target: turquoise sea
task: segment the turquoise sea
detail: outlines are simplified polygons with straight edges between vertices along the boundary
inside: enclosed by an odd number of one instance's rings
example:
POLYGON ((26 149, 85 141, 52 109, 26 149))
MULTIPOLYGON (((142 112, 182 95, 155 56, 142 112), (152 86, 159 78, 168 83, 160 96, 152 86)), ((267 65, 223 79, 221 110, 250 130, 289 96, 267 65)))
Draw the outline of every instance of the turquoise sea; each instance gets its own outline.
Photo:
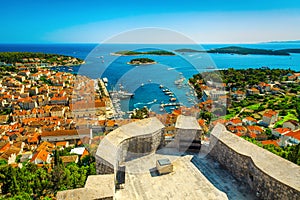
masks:
MULTIPOLYGON (((267 67, 272 68, 281 68, 286 69, 290 68, 300 72, 300 54, 292 54, 288 56, 252 55, 218 54, 190 53, 178 54, 175 56, 160 56, 148 55, 142 56, 153 59, 158 63, 153 65, 133 66, 126 63, 132 59, 140 56, 119 56, 111 55, 111 53, 122 50, 146 51, 156 49, 172 51, 176 49, 184 48, 199 49, 197 50, 233 46, 232 44, 209 44, 201 45, 178 44, 174 45, 138 44, 103 44, 99 45, 95 44, 0 44, 0 51, 11 51, 34 52, 55 53, 77 57, 85 60, 86 64, 73 67, 73 72, 91 77, 92 78, 107 77, 109 81, 108 89, 119 89, 120 86, 129 92, 136 93, 133 99, 121 101, 121 108, 125 112, 134 108, 146 106, 157 112, 160 112, 159 104, 164 103, 169 103, 170 97, 164 94, 158 85, 162 85, 172 91, 178 102, 190 107, 197 100, 192 96, 192 92, 186 84, 186 80, 194 74, 210 70, 232 68, 241 69, 267 67), (185 77, 185 80, 179 85, 174 84, 175 81, 185 77)), ((258 44, 234 44, 234 46, 239 46, 252 48, 271 49, 300 48, 300 43, 262 43, 258 44)), ((69 67, 57 67, 56 69, 62 71, 69 71, 69 67)), ((169 107, 166 111, 170 111, 169 107)))

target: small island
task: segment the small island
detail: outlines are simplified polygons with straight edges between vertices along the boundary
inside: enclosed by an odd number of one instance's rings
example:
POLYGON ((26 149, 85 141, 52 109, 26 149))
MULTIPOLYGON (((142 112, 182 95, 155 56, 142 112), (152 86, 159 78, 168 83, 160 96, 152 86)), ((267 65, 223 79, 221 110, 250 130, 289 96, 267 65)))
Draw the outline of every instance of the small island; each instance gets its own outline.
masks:
POLYGON ((125 50, 127 51, 119 51, 111 54, 111 55, 122 56, 127 56, 144 55, 156 55, 163 56, 161 55, 171 56, 176 55, 175 53, 167 51, 161 50, 148 51, 144 52, 134 51, 129 51, 125 50))
POLYGON ((147 58, 136 58, 131 60, 129 60, 131 61, 126 64, 135 65, 145 65, 152 64, 156 64, 157 62, 151 59, 147 58))

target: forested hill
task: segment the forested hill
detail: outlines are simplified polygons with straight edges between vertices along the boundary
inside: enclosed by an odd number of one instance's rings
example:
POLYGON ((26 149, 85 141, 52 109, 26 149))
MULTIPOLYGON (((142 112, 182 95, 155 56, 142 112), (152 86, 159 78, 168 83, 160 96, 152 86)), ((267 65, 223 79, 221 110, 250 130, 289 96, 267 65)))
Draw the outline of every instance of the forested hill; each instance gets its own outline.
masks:
POLYGON ((25 65, 29 63, 46 63, 50 65, 76 65, 84 63, 84 61, 78 58, 63 55, 55 54, 40 53, 26 52, 0 52, 0 62, 8 64, 12 64, 14 65, 17 63, 25 64, 25 65))
POLYGON ((226 47, 211 49, 206 51, 204 50, 184 49, 178 49, 174 51, 178 52, 185 53, 183 52, 192 53, 211 53, 230 54, 238 54, 245 55, 249 54, 258 55, 274 55, 289 56, 291 52, 292 53, 300 53, 300 49, 283 49, 277 50, 259 49, 249 48, 234 46, 228 46, 230 47, 226 47))

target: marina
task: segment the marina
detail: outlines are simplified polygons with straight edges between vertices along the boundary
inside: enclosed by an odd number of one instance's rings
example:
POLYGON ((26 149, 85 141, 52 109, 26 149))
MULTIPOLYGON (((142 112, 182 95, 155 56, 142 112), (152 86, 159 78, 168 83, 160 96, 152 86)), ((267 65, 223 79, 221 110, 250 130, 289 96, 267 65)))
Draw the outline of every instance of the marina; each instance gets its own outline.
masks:
MULTIPOLYGON (((121 84, 119 84, 119 88, 118 90, 114 88, 110 91, 109 90, 109 95, 111 99, 113 105, 114 111, 114 118, 116 119, 120 119, 124 118, 125 114, 131 114, 131 111, 126 111, 128 112, 123 111, 121 107, 121 100, 128 99, 132 98, 134 95, 134 93, 131 93, 124 90, 124 86, 121 84)), ((109 83, 108 78, 102 78, 103 82, 107 85, 109 83)))
MULTIPOLYGON (((138 102, 134 103, 133 106, 128 109, 124 109, 124 105, 132 105, 130 102, 135 101, 136 94, 143 95, 151 93, 151 91, 153 88, 149 78, 148 84, 141 83, 139 89, 133 93, 126 90, 124 85, 118 84, 114 87, 110 86, 109 94, 114 110, 114 118, 119 119, 124 118, 131 115, 135 109, 139 109, 145 107, 158 113, 169 113, 183 105, 185 105, 181 102, 179 102, 177 96, 170 88, 166 87, 162 84, 157 84, 157 89, 161 91, 161 95, 154 99, 150 100, 146 102, 138 102), (139 93, 143 91, 143 94, 139 93)), ((102 80, 106 86, 111 84, 106 76, 102 80)), ((187 102, 193 102, 192 98, 188 99, 188 97, 184 95, 187 102)), ((185 92, 190 95, 190 90, 185 92)))

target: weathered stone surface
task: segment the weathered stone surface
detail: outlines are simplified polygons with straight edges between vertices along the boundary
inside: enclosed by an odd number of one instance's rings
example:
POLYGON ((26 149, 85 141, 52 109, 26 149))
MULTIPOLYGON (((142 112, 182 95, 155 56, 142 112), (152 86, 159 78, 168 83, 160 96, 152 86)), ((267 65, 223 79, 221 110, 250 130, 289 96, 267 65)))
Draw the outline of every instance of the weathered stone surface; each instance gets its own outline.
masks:
POLYGON ((89 176, 87 180, 84 188, 80 188, 71 190, 61 191, 57 193, 57 199, 60 200, 95 200, 93 199, 102 200, 113 200, 115 191, 114 176, 113 174, 109 175, 97 175, 89 176))
POLYGON ((97 150, 96 156, 97 170, 97 174, 106 174, 115 173, 118 166, 126 160, 128 160, 148 154, 155 151, 162 143, 162 130, 165 126, 156 118, 150 118, 142 120, 136 122, 125 125, 113 131, 106 136, 101 142, 97 150))
POLYGON ((179 115, 176 121, 176 123, 175 128, 179 129, 196 130, 202 130, 195 117, 191 116, 189 116, 179 115))
POLYGON ((192 157, 191 155, 181 157, 181 156, 158 154, 151 154, 125 163, 128 170, 126 173, 126 182, 123 189, 117 190, 115 195, 115 199, 120 200, 138 200, 142 199, 147 200, 169 199, 176 200, 182 200, 186 199, 191 200, 223 200, 228 199, 225 193, 219 190, 212 184, 205 177, 195 166, 191 161, 192 157), (164 159, 166 158, 170 159, 173 165, 173 172, 164 175, 152 176, 150 170, 155 168, 157 159, 164 159))
POLYGON ((229 132, 226 129, 223 125, 218 124, 213 131, 211 135, 210 155, 226 168, 239 180, 249 185, 253 192, 261 199, 300 199, 300 167, 293 163, 271 153, 266 150, 248 142, 229 132))

